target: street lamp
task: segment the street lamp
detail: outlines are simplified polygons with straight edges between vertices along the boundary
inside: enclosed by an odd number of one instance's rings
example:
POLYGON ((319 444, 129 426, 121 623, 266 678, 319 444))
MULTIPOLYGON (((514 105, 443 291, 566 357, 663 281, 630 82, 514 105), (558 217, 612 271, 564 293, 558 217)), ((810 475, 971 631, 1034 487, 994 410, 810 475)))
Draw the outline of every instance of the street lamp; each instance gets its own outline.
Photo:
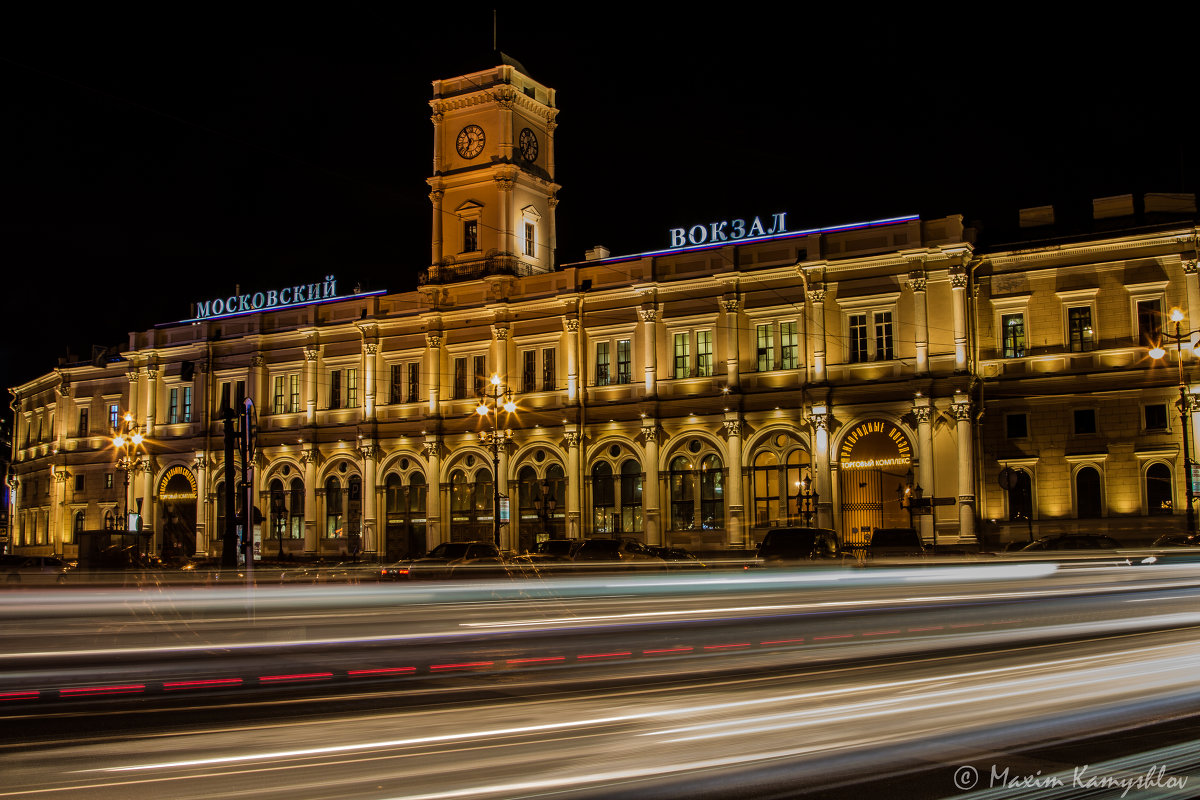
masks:
POLYGON ((806 474, 801 480, 798 485, 800 490, 799 494, 804 522, 805 527, 812 527, 813 518, 819 498, 819 494, 814 490, 811 474, 806 474))
MULTIPOLYGON (((1182 342, 1181 323, 1184 316, 1182 310, 1175 306, 1169 313, 1169 318, 1174 324, 1174 332, 1169 334, 1175 340, 1177 353, 1179 397, 1177 404, 1179 409, 1183 442, 1183 453, 1185 480, 1186 506, 1186 525, 1189 535, 1197 532, 1192 479, 1192 462, 1190 454, 1189 418, 1194 406, 1193 398, 1186 387, 1182 356, 1182 342)), ((1164 358, 1166 351, 1161 345, 1157 345, 1149 351, 1149 355, 1156 360, 1164 358)), ((1189 334, 1192 350, 1196 345, 1196 331, 1189 334)))
POLYGON ((126 413, 120 421, 120 426, 114 433, 112 443, 117 453, 116 468, 124 473, 124 511, 120 530, 128 530, 130 473, 137 469, 139 461, 138 450, 142 445, 144 438, 137 426, 131 413, 126 413))
POLYGON ((550 526, 552 514, 556 507, 556 499, 551 491, 549 480, 543 480, 540 486, 540 495, 534 498, 534 505, 543 527, 543 532, 550 538, 554 538, 550 526))
POLYGON ((492 428, 491 432, 481 432, 480 437, 489 447, 492 455, 493 477, 493 518, 494 542, 498 549, 500 545, 500 513, 499 454, 501 446, 512 437, 512 431, 507 429, 500 431, 498 415, 501 408, 509 415, 516 411, 516 404, 507 388, 502 386, 498 375, 494 374, 490 380, 490 388, 483 389, 476 411, 479 416, 490 420, 492 428))

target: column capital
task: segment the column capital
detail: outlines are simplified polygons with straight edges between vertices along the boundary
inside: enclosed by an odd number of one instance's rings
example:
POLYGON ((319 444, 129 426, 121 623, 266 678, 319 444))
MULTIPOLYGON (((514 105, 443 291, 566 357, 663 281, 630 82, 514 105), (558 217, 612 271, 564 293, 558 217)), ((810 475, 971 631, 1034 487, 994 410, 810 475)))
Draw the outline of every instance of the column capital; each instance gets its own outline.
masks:
POLYGON ((826 291, 823 287, 816 289, 808 290, 807 294, 809 302, 816 304, 824 304, 826 296, 826 291))
POLYGON ((441 332, 426 332, 426 338, 427 346, 432 349, 436 349, 441 347, 443 339, 441 332))
POLYGON ((139 382, 140 378, 140 374, 137 369, 133 369, 127 372, 127 378, 130 383, 135 383, 139 382))
POLYGON ((912 412, 918 424, 929 424, 932 418, 932 410, 930 406, 926 405, 914 405, 912 412))
POLYGON ((357 449, 364 460, 374 461, 377 456, 381 454, 380 448, 374 444, 363 444, 357 449))
POLYGON ((657 422, 653 420, 643 419, 642 424, 641 431, 644 438, 647 443, 657 443, 658 439, 658 429, 657 422))
POLYGON ((368 355, 373 356, 377 354, 379 347, 378 343, 372 342, 364 342, 364 352, 368 355))
POLYGON ((828 420, 829 414, 826 412, 822 412, 818 413, 811 413, 809 416, 809 422, 815 430, 819 430, 828 431, 828 420))
POLYGON ((319 357, 319 347, 310 345, 304 347, 304 354, 306 362, 316 362, 319 357))
POLYGON ((1197 271, 1199 261, 1194 258, 1190 259, 1183 259, 1182 264, 1185 274, 1195 274, 1197 271))
POLYGON ((719 299, 719 306, 727 313, 735 313, 740 309, 742 301, 738 298, 734 297, 732 298, 727 297, 719 299))
POLYGON ((973 414, 972 406, 969 399, 963 398, 952 403, 950 409, 952 415, 959 421, 971 421, 973 414))
POLYGON ((643 322, 652 323, 656 321, 657 317, 657 310, 653 308, 640 308, 638 311, 640 317, 643 322))
POLYGON ((193 462, 193 468, 197 470, 203 470, 208 468, 210 462, 207 456, 203 454, 198 454, 193 462))
POLYGON ((302 465, 314 464, 315 466, 318 462, 319 452, 316 448, 302 450, 299 460, 302 465))
POLYGON ((733 419, 727 419, 723 420, 722 425, 725 433, 727 437, 737 436, 741 434, 742 423, 740 419, 735 418, 733 419))
POLYGON ((921 292, 925 292, 927 287, 927 279, 923 276, 914 276, 905 281, 905 286, 914 293, 921 292))
POLYGON ((257 353, 252 356, 251 361, 251 366, 255 368, 261 368, 265 363, 265 359, 261 353, 257 353))
POLYGON ((575 317, 564 317, 564 325, 568 333, 577 333, 579 328, 579 319, 575 317))
POLYGON ((508 325, 492 325, 491 328, 495 340, 503 342, 508 340, 510 332, 510 329, 508 325))
POLYGON ((565 432, 564 436, 568 449, 578 447, 582 440, 582 434, 576 430, 570 430, 565 432))
POLYGON ((422 454, 427 460, 435 457, 440 454, 440 438, 435 437, 422 443, 422 454))
POLYGON ((957 268, 952 270, 949 275, 952 288, 959 289, 964 289, 967 285, 967 272, 961 268, 957 268))

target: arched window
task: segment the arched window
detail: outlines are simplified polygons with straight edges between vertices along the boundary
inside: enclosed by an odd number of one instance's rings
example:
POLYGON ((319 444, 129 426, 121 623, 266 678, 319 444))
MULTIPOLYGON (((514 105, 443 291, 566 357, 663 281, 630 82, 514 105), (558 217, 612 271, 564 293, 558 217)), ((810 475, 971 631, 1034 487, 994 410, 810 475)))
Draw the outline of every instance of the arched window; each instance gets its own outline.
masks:
POLYGON ((330 476, 325 483, 326 524, 325 529, 325 535, 329 538, 334 538, 345 535, 344 522, 344 509, 342 488, 338 479, 334 476, 330 476))
POLYGON ((288 502, 290 524, 289 525, 289 536, 293 539, 304 539, 305 491, 302 480, 298 477, 291 480, 288 502))
POLYGON ((80 510, 75 513, 73 520, 73 527, 72 529, 73 533, 76 537, 84 531, 85 521, 85 511, 80 510))
POLYGON ((1032 517, 1032 484, 1030 474, 1021 468, 1012 470, 1017 476, 1014 485, 1008 491, 1008 500, 1009 520, 1015 522, 1019 521, 1026 522, 1030 521, 1032 517))
POLYGON ((1075 477, 1076 500, 1077 506, 1077 517, 1082 519, 1102 517, 1102 499, 1100 475, 1096 469, 1088 465, 1079 469, 1075 477))
POLYGON ((426 507, 427 487, 423 473, 413 471, 407 476, 408 486, 404 477, 396 473, 390 473, 385 480, 385 508, 386 512, 385 549, 387 558, 415 558, 424 555, 428 549, 426 539, 426 507))
POLYGON ((1156 463, 1149 466, 1146 472, 1146 487, 1147 515, 1170 515, 1173 511, 1173 498, 1171 472, 1167 465, 1160 463, 1156 463))
POLYGON ((105 511, 104 520, 104 529, 110 531, 115 529, 115 516, 112 510, 110 509, 105 511))
POLYGON ((494 499, 491 471, 485 468, 478 468, 471 476, 461 469, 454 470, 450 475, 451 513, 451 541, 492 541, 494 535, 493 524, 493 509, 494 499))
POLYGON ((643 487, 643 476, 639 462, 633 459, 628 459, 621 464, 620 518, 619 533, 635 533, 643 530, 642 493, 643 487))
POLYGON ((592 471, 592 481, 593 529, 595 533, 612 534, 616 526, 615 515, 615 495, 613 481, 613 471, 611 465, 603 460, 594 464, 592 471))
POLYGON ((283 539, 286 535, 288 523, 288 516, 286 504, 287 498, 282 481, 277 478, 272 480, 269 487, 270 536, 274 539, 283 539))
POLYGON ((704 454, 705 446, 698 440, 693 440, 687 445, 693 456, 680 455, 671 459, 668 480, 671 496, 671 530, 715 530, 724 528, 724 472, 719 456, 711 452, 704 454))
POLYGON ((755 457, 752 470, 752 482, 754 497, 754 525, 759 526, 769 526, 778 523, 781 518, 780 509, 780 477, 777 454, 769 451, 762 451, 755 457))

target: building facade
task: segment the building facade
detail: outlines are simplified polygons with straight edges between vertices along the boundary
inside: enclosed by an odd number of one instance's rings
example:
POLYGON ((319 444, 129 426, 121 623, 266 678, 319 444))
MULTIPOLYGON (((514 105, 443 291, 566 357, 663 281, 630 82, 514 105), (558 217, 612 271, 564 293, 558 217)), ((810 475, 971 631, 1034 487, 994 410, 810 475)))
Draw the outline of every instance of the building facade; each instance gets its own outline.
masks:
POLYGON ((10 550, 75 556, 81 531, 120 527, 127 510, 140 509, 156 549, 167 554, 218 553, 227 510, 221 405, 248 396, 258 412, 253 478, 265 554, 401 558, 449 540, 501 539, 502 546, 520 551, 548 537, 621 536, 704 551, 750 547, 775 525, 833 526, 850 545, 880 527, 917 527, 928 542, 964 544, 1025 537, 1029 531, 1183 525, 1184 486, 1177 352, 1153 360, 1149 348, 1171 341, 1170 307, 1183 309, 1185 334, 1199 305, 1194 204, 1172 195, 1173 222, 1011 247, 979 248, 959 217, 894 219, 819 230, 789 230, 786 213, 671 230, 666 250, 615 258, 599 247, 583 262, 555 264, 554 93, 507 62, 491 70, 434 83, 431 262, 412 291, 339 293, 336 278, 199 302, 191 319, 134 333, 120 357, 61 367, 13 389, 10 550), (126 425, 144 434, 137 452, 119 468, 111 434, 126 425))

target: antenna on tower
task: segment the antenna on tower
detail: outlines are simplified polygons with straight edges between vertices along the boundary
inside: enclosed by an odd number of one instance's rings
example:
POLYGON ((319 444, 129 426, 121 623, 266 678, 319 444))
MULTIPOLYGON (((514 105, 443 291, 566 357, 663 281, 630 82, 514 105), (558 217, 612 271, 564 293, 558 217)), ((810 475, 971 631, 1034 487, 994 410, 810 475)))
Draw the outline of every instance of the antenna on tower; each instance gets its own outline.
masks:
POLYGON ((497 30, 498 26, 497 19, 497 11, 494 7, 493 12, 493 51, 498 53, 498 35, 497 30))

